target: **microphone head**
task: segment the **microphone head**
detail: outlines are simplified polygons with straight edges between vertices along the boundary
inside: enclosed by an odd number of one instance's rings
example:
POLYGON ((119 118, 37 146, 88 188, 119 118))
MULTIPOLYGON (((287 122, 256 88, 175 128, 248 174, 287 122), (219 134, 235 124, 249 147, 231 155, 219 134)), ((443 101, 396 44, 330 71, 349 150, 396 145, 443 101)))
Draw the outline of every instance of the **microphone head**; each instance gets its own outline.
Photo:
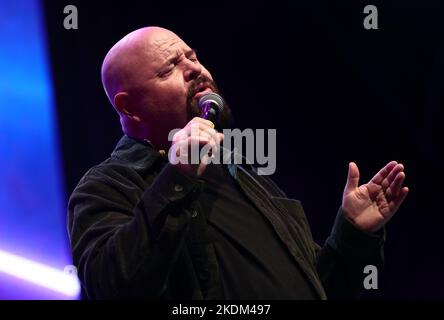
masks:
POLYGON ((207 108, 208 104, 210 104, 216 107, 217 109, 217 113, 220 113, 224 108, 225 103, 223 99, 219 94, 211 92, 211 93, 204 94, 199 100, 198 104, 200 109, 202 110, 207 108))

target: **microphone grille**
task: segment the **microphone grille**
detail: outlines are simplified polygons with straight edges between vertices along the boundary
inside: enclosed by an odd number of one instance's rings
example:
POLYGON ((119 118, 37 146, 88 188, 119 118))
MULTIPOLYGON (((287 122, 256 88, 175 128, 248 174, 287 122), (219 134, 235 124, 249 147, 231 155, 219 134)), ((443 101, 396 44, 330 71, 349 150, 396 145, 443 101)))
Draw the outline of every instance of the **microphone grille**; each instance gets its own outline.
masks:
POLYGON ((225 103, 223 99, 219 94, 210 92, 204 95, 200 98, 198 103, 200 108, 207 102, 211 102, 215 104, 219 110, 220 113, 223 110, 224 106, 225 103))

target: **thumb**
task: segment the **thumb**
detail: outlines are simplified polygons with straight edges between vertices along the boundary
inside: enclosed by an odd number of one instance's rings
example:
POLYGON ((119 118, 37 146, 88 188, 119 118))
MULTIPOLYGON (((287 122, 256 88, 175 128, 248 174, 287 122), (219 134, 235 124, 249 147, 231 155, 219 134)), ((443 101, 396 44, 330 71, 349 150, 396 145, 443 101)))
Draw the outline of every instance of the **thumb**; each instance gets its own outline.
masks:
POLYGON ((358 187, 359 181, 359 170, 357 166, 354 162, 350 162, 349 164, 348 175, 346 184, 344 192, 348 193, 352 191, 358 187))

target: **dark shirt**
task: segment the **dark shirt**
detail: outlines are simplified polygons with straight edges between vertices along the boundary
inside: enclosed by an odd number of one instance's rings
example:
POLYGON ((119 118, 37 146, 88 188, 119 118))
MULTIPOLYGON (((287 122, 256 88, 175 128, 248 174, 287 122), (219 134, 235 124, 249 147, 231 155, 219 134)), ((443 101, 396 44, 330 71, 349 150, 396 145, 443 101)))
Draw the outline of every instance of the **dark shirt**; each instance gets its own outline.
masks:
POLYGON ((225 166, 210 164, 201 178, 206 182, 200 198, 204 214, 206 214, 210 233, 215 240, 214 245, 217 259, 220 269, 225 298, 230 299, 317 299, 318 297, 285 246, 279 238, 269 222, 243 193, 227 170, 225 166))

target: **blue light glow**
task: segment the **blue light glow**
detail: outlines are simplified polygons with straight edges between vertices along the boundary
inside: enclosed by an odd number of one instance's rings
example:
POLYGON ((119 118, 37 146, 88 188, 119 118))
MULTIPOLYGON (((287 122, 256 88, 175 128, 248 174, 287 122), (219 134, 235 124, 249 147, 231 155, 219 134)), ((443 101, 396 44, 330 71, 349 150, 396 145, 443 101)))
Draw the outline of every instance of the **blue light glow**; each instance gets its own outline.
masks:
MULTIPOLYGON (((0 180, 0 249, 44 264, 61 271, 71 263, 65 226, 65 197, 60 164, 55 113, 45 30, 43 22, 41 3, 37 0, 0 0, 0 180)), ((22 298, 33 299, 44 298, 44 293, 31 289, 22 298)), ((0 299, 9 298, 4 291, 0 291, 0 299)), ((9 293, 15 297, 20 297, 20 293, 9 293)))

